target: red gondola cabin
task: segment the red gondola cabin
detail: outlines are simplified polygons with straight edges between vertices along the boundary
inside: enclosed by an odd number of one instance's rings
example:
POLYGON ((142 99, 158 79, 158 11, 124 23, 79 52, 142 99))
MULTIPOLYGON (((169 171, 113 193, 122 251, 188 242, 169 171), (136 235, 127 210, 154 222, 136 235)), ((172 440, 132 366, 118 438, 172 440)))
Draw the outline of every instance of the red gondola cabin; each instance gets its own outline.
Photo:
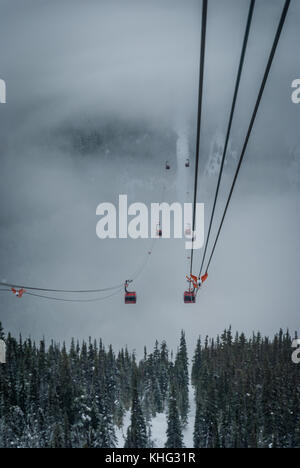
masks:
POLYGON ((190 236, 192 232, 191 228, 191 224, 187 224, 185 230, 185 234, 186 236, 190 236))
POLYGON ((125 304, 136 304, 137 299, 136 292, 126 292, 125 295, 125 304))
POLYGON ((125 304, 136 304, 137 299, 136 292, 132 292, 127 289, 129 285, 132 281, 133 280, 126 280, 124 287, 125 289, 125 294, 124 301, 125 299, 125 304))
POLYGON ((196 296, 194 292, 192 291, 185 291, 184 294, 184 303, 187 304, 192 304, 196 303, 196 296))

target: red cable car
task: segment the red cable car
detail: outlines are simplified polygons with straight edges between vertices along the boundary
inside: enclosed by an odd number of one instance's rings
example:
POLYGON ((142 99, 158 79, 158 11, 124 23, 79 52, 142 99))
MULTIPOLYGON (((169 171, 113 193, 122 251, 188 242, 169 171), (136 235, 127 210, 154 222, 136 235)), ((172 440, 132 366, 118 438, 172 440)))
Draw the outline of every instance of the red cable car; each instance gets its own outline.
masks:
POLYGON ((124 301, 125 299, 125 304, 136 304, 137 300, 137 297, 136 292, 129 292, 127 289, 128 286, 131 281, 127 280, 125 283, 125 294, 124 301))
POLYGON ((136 292, 126 292, 125 295, 125 304, 136 304, 137 299, 136 292))
POLYGON ((192 232, 191 229, 191 224, 188 223, 186 226, 185 233, 186 236, 190 236, 192 232))
POLYGON ((27 291, 23 288, 22 288, 18 290, 14 289, 16 288, 11 288, 11 290, 16 297, 22 298, 23 294, 27 293, 25 292, 27 291))
POLYGON ((184 303, 187 304, 195 304, 196 302, 196 295, 194 291, 185 291, 184 294, 184 303))
POLYGON ((186 159, 185 166, 187 168, 191 167, 190 166, 190 162, 189 159, 186 159))
POLYGON ((166 170, 170 170, 170 163, 169 165, 168 161, 166 161, 166 167, 165 165, 166 169, 166 170))
POLYGON ((161 225, 157 225, 156 232, 157 237, 162 237, 162 230, 160 226, 161 225))

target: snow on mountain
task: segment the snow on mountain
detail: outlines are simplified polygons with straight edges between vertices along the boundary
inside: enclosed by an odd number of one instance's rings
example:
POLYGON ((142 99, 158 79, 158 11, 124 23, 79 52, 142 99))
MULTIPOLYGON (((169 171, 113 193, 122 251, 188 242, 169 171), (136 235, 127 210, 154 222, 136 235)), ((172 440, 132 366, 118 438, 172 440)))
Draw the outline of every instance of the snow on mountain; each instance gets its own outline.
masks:
MULTIPOLYGON (((220 168, 225 141, 225 137, 223 133, 217 130, 212 140, 210 146, 210 150, 208 160, 205 167, 205 176, 213 176, 219 173, 219 168, 220 168)), ((236 161, 237 154, 232 148, 232 144, 230 140, 227 151, 227 156, 225 162, 225 167, 231 159, 236 161)))
MULTIPOLYGON (((167 412, 159 413, 151 420, 150 426, 151 434, 151 439, 153 443, 154 448, 164 448, 166 443, 167 419, 167 412)), ((189 421, 187 427, 183 431, 184 440, 184 444, 186 448, 193 448, 193 439, 194 425, 196 410, 193 387, 190 384, 189 393, 189 405, 190 403, 189 421)), ((121 428, 116 428, 117 446, 119 448, 123 448, 124 446, 127 430, 130 424, 131 415, 129 410, 124 414, 123 425, 121 428)))

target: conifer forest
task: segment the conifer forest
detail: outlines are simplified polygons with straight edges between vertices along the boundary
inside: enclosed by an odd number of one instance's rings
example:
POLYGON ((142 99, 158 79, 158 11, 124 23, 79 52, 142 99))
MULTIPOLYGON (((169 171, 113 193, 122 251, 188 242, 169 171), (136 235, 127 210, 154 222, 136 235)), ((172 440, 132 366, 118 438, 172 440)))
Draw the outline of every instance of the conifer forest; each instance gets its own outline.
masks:
POLYGON ((155 342, 153 350, 149 351, 145 348, 143 357, 139 359, 128 348, 116 350, 99 340, 83 342, 72 340, 69 346, 52 342, 47 345, 44 340, 36 343, 30 339, 14 338, 0 327, 0 338, 6 342, 6 364, 0 364, 0 448, 148 448, 155 447, 151 423, 157 415, 164 413, 166 417, 166 430, 164 436, 166 448, 184 448, 184 432, 187 425, 193 426, 193 448, 300 448, 300 365, 296 365, 291 359, 293 337, 287 332, 280 331, 272 340, 257 333, 249 339, 243 334, 233 334, 230 328, 215 339, 199 339, 192 357, 188 356, 186 337, 183 331, 176 352, 169 350, 166 342, 155 342), (195 417, 191 416, 191 405, 195 406, 195 417), (127 417, 128 423, 126 428, 124 422, 127 417))

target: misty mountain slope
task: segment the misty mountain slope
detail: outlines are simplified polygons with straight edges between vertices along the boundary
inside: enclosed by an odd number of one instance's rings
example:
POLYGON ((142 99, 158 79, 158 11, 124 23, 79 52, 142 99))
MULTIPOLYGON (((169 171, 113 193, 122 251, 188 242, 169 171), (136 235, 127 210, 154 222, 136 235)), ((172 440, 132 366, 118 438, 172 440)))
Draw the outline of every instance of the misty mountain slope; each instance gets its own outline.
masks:
MULTIPOLYGON (((139 201, 148 205, 161 200, 164 185, 166 202, 191 201, 193 195, 201 6, 194 0, 187 3, 177 0, 142 2, 135 0, 108 2, 103 0, 84 5, 80 1, 36 2, 30 1, 16 9, 11 1, 3 2, 0 19, 0 44, 7 44, 1 55, 1 72, 8 85, 8 101, 0 110, 1 171, 0 176, 0 279, 46 287, 77 289, 104 287, 125 281, 143 263, 149 249, 149 240, 99 240, 96 235, 96 207, 105 201, 118 205, 119 194, 128 194, 129 203, 139 201), (188 154, 191 164, 189 172, 182 165, 188 154), (167 158, 172 164, 168 175, 163 167, 167 158)), ((250 333, 257 328, 269 333, 287 325, 293 330, 299 326, 299 289, 298 284, 300 223, 299 218, 299 107, 291 102, 291 82, 299 74, 294 45, 299 43, 300 4, 292 1, 290 12, 216 252, 207 282, 194 307, 184 306, 182 298, 189 268, 188 253, 182 240, 159 240, 143 273, 133 285, 139 297, 136 306, 128 309, 124 304, 123 292, 105 302, 85 304, 57 303, 27 296, 19 300, 9 294, 1 294, 0 318, 12 332, 35 336, 56 337, 62 341, 101 332, 112 344, 142 347, 154 334, 174 345, 178 331, 184 327, 194 340, 198 331, 212 335, 229 324, 250 333)), ((199 178, 198 202, 205 202, 205 230, 208 223, 229 114, 248 5, 240 0, 211 0, 210 4, 199 178)), ((280 11, 282 2, 258 2, 237 107, 213 233, 221 216, 248 124, 280 11)), ((203 250, 195 252, 194 269, 198 275, 203 250)))
MULTIPOLYGON (((274 183, 273 170, 283 182, 282 175, 274 166, 270 172, 262 163, 251 164, 252 152, 243 166, 212 266, 208 282, 199 295, 197 305, 189 308, 182 303, 182 295, 186 286, 185 277, 189 267, 184 242, 179 240, 158 240, 146 269, 134 285, 138 295, 138 305, 129 309, 123 303, 123 294, 100 304, 59 304, 27 297, 18 302, 10 295, 2 296, 1 317, 5 324, 18 332, 22 330, 33 336, 42 334, 68 340, 74 335, 89 335, 95 328, 106 333, 112 343, 131 344, 138 347, 154 333, 171 341, 180 328, 184 328, 194 337, 199 326, 207 334, 215 333, 220 323, 251 331, 259 326, 267 331, 288 325, 292 329, 298 326, 297 306, 299 289, 297 284, 299 221, 295 215, 299 204, 299 192, 284 184, 277 188, 274 183), (275 281, 274 272, 281 277, 281 287, 275 281), (259 175, 264 170, 265 175, 262 181, 259 175)), ((193 160, 188 175, 182 159, 173 156, 174 166, 168 175, 164 169, 164 151, 159 154, 160 162, 152 164, 151 160, 139 164, 127 157, 116 169, 115 160, 90 158, 75 163, 72 156, 61 153, 40 161, 32 154, 33 164, 14 164, 13 160, 7 161, 1 174, 2 182, 1 187, 2 199, 10 190, 10 197, 1 212, 0 251, 2 262, 1 279, 52 287, 83 288, 106 286, 124 281, 143 263, 151 242, 146 240, 99 240, 95 233, 97 218, 95 214, 98 204, 107 200, 117 204, 119 193, 129 194, 129 203, 140 200, 148 205, 154 201, 161 201, 163 186, 167 187, 164 197, 167 202, 192 200, 186 194, 185 186, 191 192, 193 160)), ((206 230, 215 186, 216 175, 200 179, 199 200, 205 202, 206 230)), ((231 181, 230 173, 226 168, 212 236, 216 229, 231 181)), ((195 270, 200 263, 202 251, 195 253, 195 270)), ((189 144, 189 155, 194 149, 189 144)))
POLYGON ((171 129, 165 126, 160 127, 146 121, 129 120, 123 119, 117 117, 104 120, 95 115, 95 119, 90 119, 84 122, 66 124, 56 129, 48 138, 49 147, 55 148, 63 152, 70 153, 75 159, 77 155, 83 157, 92 156, 100 160, 116 158, 116 163, 122 163, 125 159, 134 160, 138 163, 139 160, 157 162, 161 160, 163 155, 168 159, 173 158, 175 151, 174 142, 175 136, 171 129))

